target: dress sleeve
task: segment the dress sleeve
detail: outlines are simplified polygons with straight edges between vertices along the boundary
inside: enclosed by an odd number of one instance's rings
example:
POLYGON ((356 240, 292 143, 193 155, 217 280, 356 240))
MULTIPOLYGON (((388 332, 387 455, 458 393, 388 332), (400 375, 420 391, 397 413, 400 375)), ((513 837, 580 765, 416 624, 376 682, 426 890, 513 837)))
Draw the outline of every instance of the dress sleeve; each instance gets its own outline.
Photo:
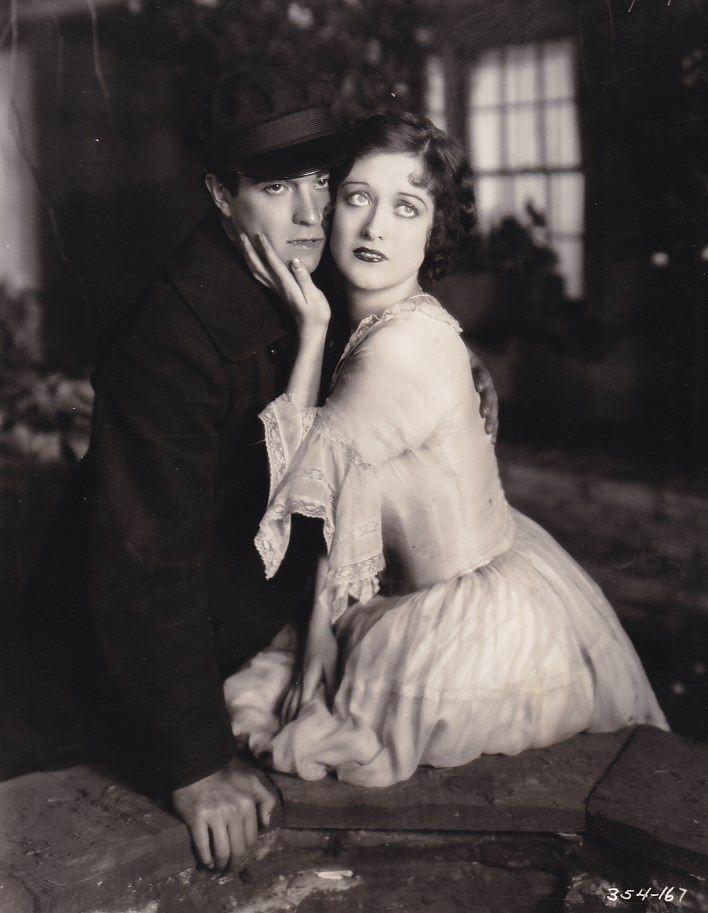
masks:
POLYGON ((350 598, 362 602, 378 592, 378 575, 384 567, 379 469, 404 452, 421 447, 451 407, 451 371, 445 350, 445 328, 424 317, 409 316, 375 327, 341 364, 334 389, 323 408, 303 410, 288 397, 279 397, 260 414, 265 427, 271 470, 270 500, 255 541, 265 565, 267 578, 275 574, 288 547, 292 513, 321 519, 329 558, 325 584, 334 622, 347 608, 350 598))

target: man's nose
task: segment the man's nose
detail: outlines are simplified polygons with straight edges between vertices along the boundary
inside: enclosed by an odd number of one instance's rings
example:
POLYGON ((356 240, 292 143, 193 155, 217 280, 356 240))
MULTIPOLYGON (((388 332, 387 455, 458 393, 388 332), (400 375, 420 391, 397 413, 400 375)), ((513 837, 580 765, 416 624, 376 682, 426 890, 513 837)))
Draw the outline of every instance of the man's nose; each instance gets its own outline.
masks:
POLYGON ((293 223, 304 225, 315 225, 321 223, 326 201, 323 200, 320 206, 314 196, 309 190, 302 190, 296 195, 293 216, 293 223))

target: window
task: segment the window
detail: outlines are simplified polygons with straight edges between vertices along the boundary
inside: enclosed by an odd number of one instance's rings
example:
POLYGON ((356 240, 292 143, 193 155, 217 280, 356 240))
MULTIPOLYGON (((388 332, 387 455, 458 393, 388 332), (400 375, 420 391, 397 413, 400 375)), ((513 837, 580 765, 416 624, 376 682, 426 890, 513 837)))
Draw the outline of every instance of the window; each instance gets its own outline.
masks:
POLYGON ((545 215, 549 242, 559 258, 559 268, 565 278, 567 295, 578 298, 583 292, 583 230, 584 184, 577 119, 574 46, 572 40, 556 40, 501 48, 486 52, 472 65, 468 90, 467 143, 476 178, 480 220, 487 226, 507 214, 513 214, 525 221, 527 203, 545 215))
POLYGON ((426 101, 427 115, 434 124, 443 131, 447 131, 446 102, 446 84, 442 59, 436 56, 430 56, 426 62, 426 101))

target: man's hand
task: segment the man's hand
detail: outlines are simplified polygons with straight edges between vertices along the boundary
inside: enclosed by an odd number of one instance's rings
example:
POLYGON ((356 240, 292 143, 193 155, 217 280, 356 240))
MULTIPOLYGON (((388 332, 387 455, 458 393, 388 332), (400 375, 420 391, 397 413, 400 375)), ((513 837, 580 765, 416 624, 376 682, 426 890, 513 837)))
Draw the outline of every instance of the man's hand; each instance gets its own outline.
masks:
POLYGON ((258 822, 267 827, 277 801, 245 762, 235 760, 224 768, 192 784, 172 791, 172 802, 175 810, 189 828, 198 858, 206 868, 221 870, 241 860, 249 848, 255 844, 258 834, 258 822))
POLYGON ((468 353, 475 387, 480 397, 480 414, 485 420, 485 432, 491 435, 495 444, 497 439, 499 422, 498 417, 498 397, 489 371, 483 361, 468 347, 468 353))

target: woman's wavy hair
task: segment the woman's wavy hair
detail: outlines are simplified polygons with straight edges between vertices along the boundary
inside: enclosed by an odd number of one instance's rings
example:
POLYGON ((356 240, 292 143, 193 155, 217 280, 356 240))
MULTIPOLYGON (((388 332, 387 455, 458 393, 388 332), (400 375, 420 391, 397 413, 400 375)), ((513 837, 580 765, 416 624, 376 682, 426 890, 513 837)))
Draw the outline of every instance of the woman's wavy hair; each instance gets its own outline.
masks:
POLYGON ((434 219, 420 271, 421 278, 436 280, 442 277, 464 254, 474 239, 477 223, 472 171, 459 144, 438 128, 427 118, 408 112, 385 111, 362 116, 351 123, 345 131, 341 153, 331 170, 332 199, 335 200, 337 188, 350 172, 355 161, 366 155, 380 152, 409 154, 420 158, 424 166, 422 184, 431 194, 435 203, 434 219))

